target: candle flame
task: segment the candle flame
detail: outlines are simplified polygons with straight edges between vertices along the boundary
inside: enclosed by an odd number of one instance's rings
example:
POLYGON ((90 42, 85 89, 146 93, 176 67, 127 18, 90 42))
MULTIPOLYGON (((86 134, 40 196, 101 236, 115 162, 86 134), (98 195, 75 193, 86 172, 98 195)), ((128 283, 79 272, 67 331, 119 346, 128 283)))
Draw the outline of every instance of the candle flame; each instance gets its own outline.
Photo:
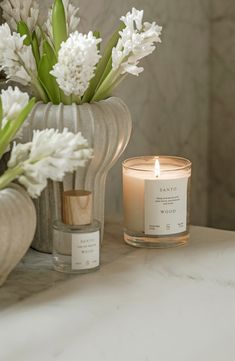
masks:
POLYGON ((158 157, 155 162, 154 172, 156 177, 159 177, 161 172, 160 168, 160 164, 159 159, 158 157))

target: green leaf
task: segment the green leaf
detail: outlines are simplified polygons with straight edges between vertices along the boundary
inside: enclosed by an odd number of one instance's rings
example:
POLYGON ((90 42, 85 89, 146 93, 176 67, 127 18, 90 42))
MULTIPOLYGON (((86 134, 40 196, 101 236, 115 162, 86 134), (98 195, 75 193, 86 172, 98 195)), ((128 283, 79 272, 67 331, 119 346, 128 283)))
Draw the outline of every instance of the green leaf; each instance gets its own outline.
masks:
POLYGON ((65 11, 64 7, 63 2, 62 0, 54 0, 54 3, 52 13, 52 23, 53 37, 56 54, 58 54, 58 52, 60 48, 62 42, 67 40, 68 35, 67 34, 67 28, 65 11))
MULTIPOLYGON (((102 34, 98 31, 94 31, 93 33, 93 37, 94 36, 98 39, 100 39, 101 35, 102 34)), ((99 44, 101 43, 97 44, 97 48, 99 52, 100 50, 101 44, 99 44)))
MULTIPOLYGON (((7 120, 5 123, 4 127, 1 129, 0 130, 0 160, 2 155, 1 153, 1 149, 4 147, 5 150, 5 144, 4 146, 6 135, 9 133, 10 129, 12 120, 11 122, 11 120, 7 120)), ((10 141, 6 144, 6 148, 7 148, 9 143, 10 143, 10 141)))
POLYGON ((43 43, 43 54, 45 54, 47 56, 48 60, 51 65, 51 71, 53 67, 57 62, 57 58, 54 50, 47 40, 44 40, 43 43))
MULTIPOLYGON (((46 55, 48 63, 48 72, 50 72, 53 68, 53 67, 57 62, 57 58, 54 50, 48 41, 45 39, 43 42, 43 54, 46 55)), ((59 103, 63 97, 60 90, 55 78, 51 75, 49 73, 50 78, 48 81, 50 80, 51 84, 50 83, 51 89, 51 91, 47 85, 43 83, 49 93, 53 92, 54 96, 52 94, 52 97, 56 99, 53 100, 57 103, 59 103)))
POLYGON ((9 119, 3 129, 1 129, 0 134, 0 159, 5 152, 11 142, 24 122, 31 111, 35 103, 35 98, 32 98, 26 106, 21 112, 18 117, 18 118, 13 121, 9 119))
POLYGON ((1 129, 3 117, 3 111, 2 100, 0 96, 0 129, 1 129))
POLYGON ((108 42, 105 49, 104 53, 97 66, 95 75, 93 79, 91 79, 90 84, 82 99, 82 103, 88 102, 92 99, 94 95, 96 90, 104 79, 104 75, 105 77, 108 75, 112 68, 112 49, 116 46, 118 41, 120 37, 119 33, 123 28, 124 30, 125 25, 122 21, 119 27, 114 33, 108 42))
POLYGON ((22 36, 26 35, 26 38, 24 40, 24 44, 28 46, 31 45, 31 36, 30 32, 26 23, 22 21, 21 21, 17 23, 17 32, 22 36))
POLYGON ((60 102, 60 95, 58 86, 55 79, 50 73, 52 66, 48 57, 47 54, 43 54, 43 55, 40 61, 38 72, 38 77, 41 83, 45 89, 48 95, 51 102, 55 104, 59 104, 60 102))
POLYGON ((37 69, 39 67, 40 57, 39 44, 36 32, 34 31, 32 34, 32 40, 31 45, 32 43, 32 48, 33 54, 37 65, 37 69))
POLYGON ((18 164, 16 167, 7 169, 1 177, 0 175, 0 190, 8 186, 11 182, 19 177, 24 171, 22 164, 18 164))
POLYGON ((35 104, 35 98, 31 98, 27 105, 25 107, 21 112, 18 117, 15 121, 13 127, 13 128, 15 131, 12 136, 12 137, 11 141, 14 138, 19 129, 22 125, 26 119, 33 108, 35 104))
POLYGON ((126 76, 126 74, 122 75, 119 75, 119 73, 112 75, 114 74, 110 73, 110 76, 105 79, 106 81, 103 83, 101 85, 95 94, 92 100, 92 102, 97 102, 105 99, 109 97, 114 88, 116 88, 123 80, 126 76))
POLYGON ((47 37, 41 25, 39 25, 37 26, 40 31, 42 39, 45 40, 47 40, 47 37))
POLYGON ((112 69, 112 57, 110 57, 105 69, 102 76, 101 77, 99 83, 96 88, 96 91, 99 87, 107 77, 110 73, 112 69))
MULTIPOLYGON (((48 59, 50 59, 51 69, 51 71, 53 67, 57 62, 57 57, 54 50, 50 44, 47 40, 44 40, 43 45, 43 50, 44 54, 46 54, 48 59)), ((61 102, 64 104, 70 105, 72 102, 71 96, 66 96, 64 93, 59 87, 54 77, 53 76, 54 87, 57 89, 53 89, 59 93, 57 94, 60 99, 60 103, 61 102)))
MULTIPOLYGON (((13 120, 8 120, 6 124, 3 129, 0 130, 0 159, 6 151, 9 145, 15 137, 17 133, 25 121, 35 104, 35 98, 32 98, 28 103, 24 109, 22 110, 17 119, 13 120)), ((11 170, 8 169, 0 178, 0 189, 4 188, 6 186, 20 174, 23 172, 19 170, 21 166, 19 165, 17 166, 11 170)))

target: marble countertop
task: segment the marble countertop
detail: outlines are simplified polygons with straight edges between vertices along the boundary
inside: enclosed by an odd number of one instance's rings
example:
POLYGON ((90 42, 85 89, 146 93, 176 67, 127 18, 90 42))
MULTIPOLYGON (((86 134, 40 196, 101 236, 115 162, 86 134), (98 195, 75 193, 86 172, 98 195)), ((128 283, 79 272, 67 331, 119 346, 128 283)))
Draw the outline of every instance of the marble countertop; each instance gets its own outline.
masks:
POLYGON ((31 251, 12 273, 7 282, 0 290, 0 361, 48 361, 52 360, 65 361, 172 361, 235 361, 234 329, 235 325, 235 232, 223 231, 199 227, 191 227, 191 241, 187 246, 163 250, 148 250, 132 248, 123 243, 120 227, 116 225, 108 225, 106 229, 106 233, 102 256, 102 266, 99 272, 84 275, 69 276, 52 271, 50 256, 31 251))

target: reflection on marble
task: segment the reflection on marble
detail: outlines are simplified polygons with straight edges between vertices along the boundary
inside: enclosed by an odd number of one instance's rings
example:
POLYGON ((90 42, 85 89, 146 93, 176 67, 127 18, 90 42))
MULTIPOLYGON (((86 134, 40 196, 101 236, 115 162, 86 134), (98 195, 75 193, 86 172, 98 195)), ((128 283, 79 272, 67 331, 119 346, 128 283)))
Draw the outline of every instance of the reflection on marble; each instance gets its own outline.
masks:
MULTIPOLYGON (((80 8, 81 22, 80 29, 84 31, 99 29, 105 40, 116 27, 120 16, 124 14, 133 6, 145 10, 146 19, 155 20, 164 27, 163 42, 156 52, 144 61, 145 72, 138 78, 130 77, 121 85, 117 94, 124 99, 131 111, 134 123, 134 128, 132 138, 128 147, 122 158, 111 172, 108 181, 107 188, 106 219, 121 218, 122 193, 121 188, 121 161, 131 156, 149 154, 163 154, 183 156, 190 158, 193 162, 192 222, 198 224, 207 224, 207 157, 209 86, 209 0, 182 0, 178 1, 166 0, 120 0, 116 1, 98 0, 75 0, 74 3, 78 4, 80 8)), ((43 9, 50 2, 41 0, 40 3, 43 9)))
MULTIPOLYGON (((53 285, 53 274, 48 268, 40 283, 41 271, 47 262, 33 265, 33 258, 28 258, 27 263, 22 269, 25 277, 17 280, 12 273, 11 286, 15 285, 15 292, 20 292, 27 284, 32 286, 34 295, 3 310, 0 314, 0 361, 7 361, 68 361, 121 361, 199 361, 233 361, 235 353, 234 337, 235 319, 234 307, 235 297, 235 232, 222 231, 200 227, 191 227, 191 240, 188 246, 162 250, 136 249, 123 245, 120 234, 120 227, 109 227, 104 250, 109 256, 109 262, 104 263, 98 272, 73 277, 65 282, 57 282, 54 277, 55 287, 39 292, 47 285, 53 285), (38 294, 35 289, 37 284, 38 294)), ((0 299, 9 289, 8 283, 0 290, 0 299)), ((11 303, 11 294, 8 294, 8 302, 11 303)))
MULTIPOLYGON (((190 241, 188 245, 180 247, 173 247, 172 249, 152 250, 139 249, 125 244, 123 240, 122 224, 114 223, 105 224, 105 233, 101 256, 101 270, 90 274, 91 277, 102 271, 104 267, 113 264, 129 255, 130 258, 136 257, 136 253, 142 253, 145 259, 146 266, 152 259, 157 258, 156 264, 151 264, 148 268, 152 270, 157 270, 157 273, 164 277, 187 279, 198 281, 202 281, 206 279, 215 284, 224 286, 227 285, 235 289, 234 272, 235 247, 234 247, 235 233, 207 228, 192 226, 190 230, 190 241), (217 267, 223 263, 224 276, 217 272, 217 267), (180 262, 178 256, 182 258, 180 262), (226 263, 222 260, 226 258, 226 263)), ((87 275, 74 275, 57 272, 53 270, 52 259, 51 255, 38 252, 30 249, 26 255, 10 275, 5 283, 0 289, 0 311, 17 304, 22 301, 56 286, 63 287, 64 283, 74 279, 79 282, 87 275)))
POLYGON ((212 110, 210 128, 210 195, 209 199, 210 203, 209 221, 210 225, 220 228, 235 230, 235 2, 232 0, 213 0, 212 3, 212 92, 212 110))
MULTIPOLYGON (((3 287, 0 287, 0 310, 1 310, 33 295, 51 288, 57 284, 75 278, 83 277, 83 275, 74 275, 57 272, 53 270, 51 255, 38 252, 34 250, 30 249, 25 257, 21 261, 12 273, 11 273, 3 287)), ((105 226, 105 234, 101 258, 102 267, 109 263, 112 263, 120 257, 133 251, 132 247, 128 246, 122 241, 123 235, 121 226, 118 224, 111 224, 105 226)))

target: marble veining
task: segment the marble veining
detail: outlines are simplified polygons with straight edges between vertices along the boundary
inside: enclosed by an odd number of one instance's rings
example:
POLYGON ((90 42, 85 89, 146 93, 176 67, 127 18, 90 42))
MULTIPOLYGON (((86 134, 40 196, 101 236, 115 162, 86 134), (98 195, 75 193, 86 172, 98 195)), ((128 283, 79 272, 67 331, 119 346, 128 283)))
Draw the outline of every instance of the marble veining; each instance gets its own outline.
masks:
POLYGON ((120 225, 108 225, 102 254, 103 260, 100 271, 84 275, 69 277, 60 275, 52 271, 49 256, 31 252, 13 273, 5 286, 0 289, 0 336, 1 342, 0 359, 6 361, 52 361, 75 361, 79 360, 114 361, 126 360, 133 361, 197 361, 220 360, 233 361, 235 356, 234 336, 235 318, 233 310, 235 299, 235 232, 223 231, 200 227, 191 227, 191 240, 187 246, 163 250, 138 249, 126 246, 123 242, 120 225), (24 290, 31 288, 31 296, 24 294, 24 290), (4 294, 5 300, 1 301, 4 294))
MULTIPOLYGON (((191 227, 191 240, 188 246, 163 250, 142 250, 126 245, 123 241, 123 234, 121 224, 106 224, 105 231, 104 244, 102 248, 102 268, 114 263, 120 259, 127 256, 132 260, 139 256, 139 262, 155 277, 156 273, 162 279, 173 279, 190 280, 196 282, 201 282, 205 281, 225 287, 235 288, 233 262, 235 258, 235 250, 233 243, 235 236, 233 232, 225 232, 211 229, 196 227, 191 227)), ((60 273, 53 270, 51 255, 41 253, 33 250, 29 250, 28 254, 24 257, 15 270, 12 272, 4 286, 0 290, 0 310, 2 310, 32 296, 69 280, 84 278, 84 275, 75 275, 60 273)))
MULTIPOLYGON (((86 32, 90 29, 100 29, 105 40, 115 28, 120 16, 133 6, 145 9, 146 18, 155 19, 164 27, 162 44, 155 53, 144 61, 145 72, 139 78, 129 77, 120 87, 117 94, 124 99, 130 109, 134 123, 132 138, 126 151, 108 177, 106 204, 106 218, 110 220, 122 217, 121 161, 129 157, 143 154, 167 154, 185 156, 193 160, 192 213, 192 223, 202 225, 209 224, 214 227, 235 229, 234 217, 235 211, 235 187, 234 176, 235 132, 234 128, 235 108, 234 96, 235 92, 235 72, 234 68, 235 52, 235 2, 231 0, 149 0, 144 2, 140 0, 120 0, 116 1, 94 0, 73 0, 79 6, 81 18, 80 30, 86 32)), ((40 0, 41 9, 45 9, 52 1, 40 0)))
MULTIPOLYGON (((190 158, 193 162, 192 215, 193 224, 205 225, 207 221, 208 206, 207 197, 208 169, 208 155, 207 151, 209 107, 209 50, 210 46, 209 5, 209 0, 182 0, 178 1, 166 0, 149 0, 144 2, 140 0, 120 0, 116 1, 94 0, 74 0, 75 4, 79 6, 81 18, 80 30, 86 32, 91 29, 100 29, 103 39, 107 39, 117 26, 119 17, 124 14, 133 6, 140 9, 144 8, 146 20, 155 20, 164 27, 162 44, 153 55, 144 60, 143 64, 145 71, 139 78, 129 77, 120 87, 116 94, 125 100, 131 112, 134 123, 133 134, 127 150, 110 173, 107 184, 106 213, 107 220, 122 218, 122 196, 121 163, 126 158, 138 155, 153 154, 163 154, 183 156, 190 158)), ((43 10, 51 1, 40 0, 40 4, 43 10)))
POLYGON ((221 228, 235 230, 235 224, 234 220, 235 210, 235 174, 234 167, 235 161, 234 157, 235 153, 235 101, 235 65, 235 2, 232 0, 219 1, 221 0, 212 0, 212 34, 211 57, 211 70, 212 74, 211 81, 212 100, 211 107, 210 132, 210 142, 209 146, 210 152, 210 187, 209 200, 210 204, 209 219, 209 225, 221 228))
MULTIPOLYGON (((64 281, 75 278, 80 277, 80 275, 74 275, 57 272, 53 270, 51 255, 43 253, 30 249, 26 256, 21 260, 16 269, 12 272, 4 286, 0 288, 0 310, 1 310, 33 295, 51 288, 57 284, 64 281)), ((109 263, 113 262, 120 257, 134 250, 133 248, 126 245, 120 241, 122 238, 122 231, 120 225, 116 224, 112 225, 113 226, 107 225, 105 234, 104 245, 102 249, 102 265, 104 266, 109 263)))

